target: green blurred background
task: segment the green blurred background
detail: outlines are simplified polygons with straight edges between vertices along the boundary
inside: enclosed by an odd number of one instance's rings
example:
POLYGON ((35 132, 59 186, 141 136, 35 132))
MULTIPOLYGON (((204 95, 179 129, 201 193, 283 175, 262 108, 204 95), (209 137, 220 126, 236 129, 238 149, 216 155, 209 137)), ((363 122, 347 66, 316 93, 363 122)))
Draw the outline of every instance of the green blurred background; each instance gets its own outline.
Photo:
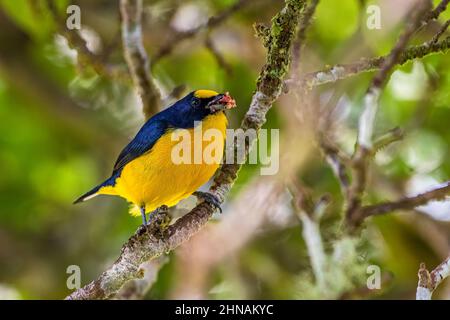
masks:
MULTIPOLYGON (((80 265, 83 285, 96 278, 119 254, 121 246, 142 222, 128 215, 126 201, 110 197, 101 197, 77 206, 71 205, 74 199, 108 176, 118 153, 144 121, 139 101, 129 79, 114 79, 99 75, 87 64, 80 63, 60 32, 61 27, 43 0, 0 1, 0 298, 61 299, 71 292, 66 285, 68 265, 80 265)), ((398 198, 405 193, 416 193, 450 178, 449 146, 450 142, 450 59, 448 54, 435 54, 397 69, 383 93, 376 131, 380 133, 399 125, 406 130, 406 138, 377 154, 366 202, 398 198)), ((208 262, 208 272, 201 273, 185 266, 193 257, 182 255, 183 249, 169 254, 146 298, 157 299, 180 297, 278 299, 315 298, 310 264, 301 233, 302 227, 294 216, 287 197, 233 249, 218 261, 208 262), (186 281, 201 277, 199 282, 186 281)), ((424 260, 430 267, 439 263, 450 251, 450 202, 429 205, 420 211, 391 214, 368 221, 358 244, 348 244, 351 263, 342 269, 347 283, 333 298, 389 298, 410 299, 414 297, 419 263, 424 260), (365 291, 366 267, 369 263, 380 266, 383 276, 381 290, 365 291)), ((230 116, 230 127, 237 127, 250 102, 257 76, 265 58, 265 51, 251 27, 254 22, 268 22, 284 3, 280 0, 255 0, 215 29, 177 44, 174 52, 153 64, 153 73, 164 93, 169 93, 176 85, 184 85, 190 90, 205 88, 229 92, 237 99, 238 107, 230 116), (206 36, 210 38, 227 63, 225 69, 205 45, 206 36)), ((403 26, 402 18, 414 1, 384 1, 343 0, 339 1, 321 1, 309 32, 301 66, 302 72, 318 71, 326 66, 388 53, 403 26), (366 9, 369 4, 379 4, 382 14, 382 29, 368 31, 366 9)), ((144 43, 151 58, 175 31, 192 27, 233 4, 233 0, 188 1, 168 0, 146 0, 144 14, 144 43)), ((80 0, 82 33, 91 49, 110 64, 126 71, 121 47, 119 1, 102 0, 94 1, 80 0)), ((314 89, 324 110, 338 110, 336 139, 349 153, 354 143, 362 96, 373 74, 367 73, 314 89)), ((328 192, 334 200, 322 224, 325 247, 328 252, 338 242, 341 197, 338 184, 317 148, 313 143, 301 168, 295 172, 317 196, 328 192)), ((207 229, 218 226, 244 199, 251 204, 255 196, 251 192, 259 173, 255 165, 245 165, 222 216, 216 216, 207 229)), ((282 140, 291 138, 289 118, 302 110, 302 103, 291 97, 283 97, 269 113, 266 128, 280 128, 282 140)), ((448 9, 440 18, 415 36, 414 43, 421 43, 431 38, 441 23, 450 17, 448 9)), ((284 153, 302 153, 302 139, 295 146, 281 151, 280 170, 283 166, 284 153)), ((441 287, 435 297, 450 298, 450 284, 441 287)), ((68 1, 55 1, 60 14, 64 17, 68 1)), ((242 219, 253 219, 251 214, 242 209, 242 219)), ((225 240, 244 235, 230 232, 225 240)), ((298 132, 309 126, 299 121, 298 132)), ((192 198, 183 207, 193 206, 192 198)))

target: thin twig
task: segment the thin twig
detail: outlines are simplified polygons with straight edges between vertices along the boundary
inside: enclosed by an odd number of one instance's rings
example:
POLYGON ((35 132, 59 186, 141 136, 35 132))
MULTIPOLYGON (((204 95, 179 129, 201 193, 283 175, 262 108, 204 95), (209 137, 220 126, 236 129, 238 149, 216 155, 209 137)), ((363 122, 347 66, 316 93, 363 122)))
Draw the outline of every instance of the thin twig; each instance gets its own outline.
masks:
MULTIPOLYGON (((140 265, 144 262, 152 259, 174 249, 197 233, 208 221, 216 208, 203 201, 189 213, 177 220, 174 224, 163 230, 151 226, 147 229, 132 236, 127 243, 123 245, 121 253, 117 261, 94 281, 69 295, 66 299, 107 299, 116 293, 127 281, 141 277, 140 265)), ((280 95, 284 78, 288 71, 290 60, 290 53, 299 15, 304 5, 304 0, 286 0, 285 6, 272 20, 271 34, 272 42, 267 54, 267 61, 260 74, 256 91, 249 108, 242 122, 241 127, 244 131, 250 128, 259 130, 266 120, 266 114, 274 102, 280 95)), ((223 202, 237 177, 241 164, 224 164, 219 171, 210 190, 214 194, 223 202)), ((244 154, 248 156, 249 149, 247 147, 244 154)), ((251 141, 250 145, 255 141, 251 141)))
POLYGON ((450 19, 448 19, 441 27, 439 30, 428 43, 429 46, 436 44, 440 38, 446 31, 450 25, 450 19))
POLYGON ((340 184, 341 189, 344 196, 346 195, 350 182, 347 170, 347 166, 350 162, 350 158, 346 155, 337 147, 333 145, 324 137, 320 137, 319 140, 321 148, 329 165, 338 181, 340 184))
MULTIPOLYGON (((339 64, 329 68, 319 71, 308 73, 304 75, 299 79, 288 79, 286 82, 286 93, 292 86, 305 87, 312 87, 339 80, 364 72, 374 71, 381 68, 386 63, 385 60, 389 58, 390 55, 367 59, 361 59, 361 61, 349 64, 339 64)), ((396 65, 402 65, 411 60, 423 57, 432 53, 443 52, 450 48, 450 37, 439 43, 437 41, 444 32, 448 26, 448 20, 432 40, 417 46, 413 46, 400 52, 400 57, 397 58, 396 65)), ((413 33, 432 20, 436 20, 442 12, 444 12, 450 0, 442 0, 438 5, 423 18, 418 21, 419 26, 411 33, 413 33)), ((424 0, 420 3, 424 5, 429 5, 428 0, 424 0)))
MULTIPOLYGON (((288 84, 288 87, 301 86, 313 87, 341 80, 364 72, 368 72, 378 70, 387 58, 387 55, 368 59, 361 59, 360 61, 348 64, 338 64, 326 69, 309 73, 302 76, 298 82, 295 82, 291 79, 287 80, 288 84)), ((445 53, 450 47, 450 36, 440 42, 432 43, 427 42, 420 45, 412 46, 405 50, 401 55, 397 63, 400 66, 412 60, 422 58, 431 54, 440 53, 445 53)))
POLYGON ((162 100, 162 105, 165 106, 169 105, 172 102, 180 99, 186 91, 187 87, 184 83, 173 88, 171 92, 162 100))
POLYGON ((422 205, 424 205, 431 201, 443 200, 450 195, 450 180, 432 190, 415 196, 409 197, 404 198, 397 201, 391 202, 387 202, 368 206, 362 207, 360 212, 362 219, 366 218, 370 216, 379 215, 387 213, 398 210, 410 210, 422 205))
POLYGON ((118 66, 112 65, 107 63, 104 55, 93 53, 88 47, 85 39, 81 35, 79 30, 71 30, 67 29, 65 17, 59 14, 57 7, 55 5, 54 1, 48 0, 47 3, 49 10, 55 20, 59 32, 65 37, 70 48, 76 50, 77 54, 77 61, 79 66, 83 68, 90 66, 96 73, 110 78, 122 80, 128 79, 126 71, 118 66))
POLYGON ((125 58, 134 83, 142 100, 143 106, 143 111, 146 117, 149 118, 161 109, 161 93, 154 80, 150 72, 150 62, 142 42, 142 28, 141 24, 142 14, 142 0, 120 0, 120 9, 122 21, 122 39, 125 58))
POLYGON ((299 70, 299 66, 301 51, 305 44, 306 32, 311 22, 317 6, 320 0, 311 0, 308 6, 304 10, 300 19, 299 27, 297 33, 296 40, 293 45, 292 62, 292 70, 294 79, 298 79, 299 70))
POLYGON ((326 286, 325 279, 325 272, 326 256, 320 231, 320 220, 329 202, 329 197, 323 197, 315 204, 310 195, 306 190, 298 181, 295 181, 289 185, 289 189, 293 197, 293 205, 295 213, 301 222, 303 227, 302 235, 306 245, 314 275, 320 290, 324 290, 326 286))
POLYGON ((426 0, 421 0, 418 6, 414 10, 411 15, 410 21, 402 35, 399 38, 396 44, 382 64, 379 71, 372 80, 372 82, 367 92, 371 92, 373 90, 381 89, 387 80, 390 73, 395 64, 399 61, 402 53, 406 47, 409 40, 412 36, 414 32, 418 29, 422 21, 421 18, 425 12, 429 10, 430 1, 426 0))
POLYGON ((430 21, 431 20, 436 20, 440 15, 442 13, 446 10, 448 3, 449 5, 450 0, 442 0, 436 7, 436 8, 431 11, 429 15, 426 16, 425 21, 426 22, 430 21))
POLYGON ((232 15, 254 1, 248 0, 238 0, 232 5, 228 8, 216 15, 209 18, 207 22, 197 27, 190 30, 178 32, 169 37, 165 44, 162 45, 153 58, 153 62, 155 63, 165 56, 170 54, 176 47, 181 42, 187 39, 192 38, 196 36, 200 33, 205 30, 212 30, 218 27, 232 15))
POLYGON ((219 66, 224 69, 226 73, 230 75, 232 72, 232 68, 230 64, 226 61, 222 53, 218 50, 210 36, 207 36, 205 40, 205 47, 209 50, 216 60, 219 66))
POLYGON ((404 134, 403 130, 398 127, 395 128, 390 130, 376 139, 373 143, 373 146, 371 151, 373 156, 379 151, 384 148, 393 143, 402 139, 403 139, 404 135, 404 134))

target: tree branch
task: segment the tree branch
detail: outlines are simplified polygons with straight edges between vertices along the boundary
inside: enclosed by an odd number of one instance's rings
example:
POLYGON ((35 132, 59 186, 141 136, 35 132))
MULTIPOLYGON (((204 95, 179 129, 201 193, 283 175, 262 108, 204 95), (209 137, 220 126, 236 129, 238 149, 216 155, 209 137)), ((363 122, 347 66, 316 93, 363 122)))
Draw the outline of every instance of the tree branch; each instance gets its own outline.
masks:
MULTIPOLYGON (((336 65, 327 69, 306 74, 300 79, 299 83, 297 81, 287 80, 290 86, 293 82, 301 87, 306 86, 312 87, 346 78, 350 76, 365 72, 372 71, 381 68, 385 61, 391 55, 368 59, 363 59, 359 62, 348 64, 336 65)), ((450 37, 448 37, 438 45, 437 41, 448 26, 448 20, 432 41, 423 44, 418 46, 413 46, 408 49, 401 52, 396 64, 401 65, 413 59, 421 58, 429 54, 446 51, 450 46, 450 37)), ((422 19, 418 20, 419 26, 413 32, 413 33, 429 22, 438 18, 440 14, 445 11, 450 0, 443 0, 422 19)), ((428 0, 426 0, 421 2, 421 4, 428 5, 428 0)))
POLYGON ((373 145, 372 139, 375 120, 378 109, 378 102, 381 91, 395 65, 399 60, 409 40, 417 29, 421 26, 422 18, 426 12, 430 10, 430 2, 427 0, 422 0, 417 7, 414 8, 410 16, 410 19, 404 31, 399 38, 396 44, 389 54, 382 63, 379 70, 372 80, 365 95, 363 110, 359 120, 358 137, 353 156, 351 170, 352 179, 347 196, 346 222, 349 227, 357 226, 362 220, 360 209, 362 201, 362 197, 366 188, 369 163, 373 145))
POLYGON ((175 48, 179 43, 187 39, 194 37, 200 33, 205 30, 211 30, 219 26, 233 14, 243 8, 250 3, 254 3, 254 1, 248 0, 238 0, 232 5, 228 8, 216 15, 209 18, 207 22, 197 27, 187 31, 177 32, 170 37, 161 47, 158 51, 153 58, 154 63, 155 63, 165 56, 170 54, 175 48))
POLYGON ((446 31, 450 25, 450 19, 448 19, 441 27, 439 30, 428 43, 429 47, 430 46, 437 43, 440 38, 446 31))
POLYGON ((120 9, 122 21, 122 37, 124 53, 127 64, 134 83, 142 100, 143 106, 143 111, 147 119, 157 112, 161 109, 161 94, 150 72, 150 63, 143 44, 142 37, 142 28, 141 24, 142 14, 142 0, 120 0, 120 9))
MULTIPOLYGON (((198 205, 189 213, 179 219, 165 230, 161 230, 152 225, 131 237, 123 247, 118 260, 95 280, 84 287, 72 293, 66 299, 107 299, 117 292, 126 282, 143 276, 140 267, 142 263, 174 249, 198 232, 207 222, 212 215, 215 208, 204 202, 198 205)), ((283 81, 289 67, 291 46, 295 33, 297 22, 304 4, 304 0, 286 0, 284 8, 272 19, 272 25, 270 30, 271 44, 268 50, 266 63, 261 72, 257 84, 257 88, 249 108, 240 127, 245 130, 251 128, 259 130, 264 123, 266 114, 274 102, 280 95, 283 81)), ((210 190, 214 194, 223 202, 234 182, 241 166, 240 164, 224 164, 219 171, 210 190)), ((249 148, 247 146, 245 155, 248 156, 249 148)), ((250 145, 255 141, 250 141, 250 145)))
MULTIPOLYGON (((368 72, 378 70, 382 65, 389 55, 366 59, 361 59, 360 61, 348 64, 338 64, 329 68, 305 74, 300 78, 299 82, 294 82, 290 79, 288 82, 288 86, 292 88, 294 86, 302 86, 313 87, 341 80, 364 72, 368 72)), ((431 43, 427 42, 420 45, 412 46, 405 50, 400 56, 397 65, 402 65, 412 60, 422 58, 431 54, 440 53, 445 53, 450 47, 450 37, 449 37, 439 42, 435 42, 431 43)))
POLYGON ((442 281, 450 275, 450 255, 446 260, 436 267, 433 271, 429 272, 426 268, 425 264, 421 262, 420 268, 418 274, 419 279, 416 294, 416 300, 431 300, 432 295, 435 289, 440 285, 442 281))
POLYGON ((325 157, 328 164, 332 170, 340 185, 343 194, 345 197, 347 192, 350 184, 350 180, 348 176, 347 168, 351 161, 351 159, 338 148, 332 144, 324 137, 320 135, 319 140, 320 145, 325 157))
POLYGON ((370 216, 379 215, 398 210, 408 210, 413 209, 419 206, 424 205, 431 201, 443 200, 450 195, 450 181, 448 181, 443 184, 430 191, 411 197, 407 197, 393 202, 388 202, 367 206, 361 208, 361 216, 363 219, 370 216))
POLYGON ((371 156, 375 156, 377 152, 391 144, 404 138, 404 134, 403 130, 398 127, 395 128, 390 130, 376 139, 373 143, 373 146, 371 150, 372 153, 371 156))
POLYGON ((232 67, 226 60, 222 53, 218 50, 210 36, 207 36, 205 40, 205 47, 209 50, 216 60, 218 65, 229 75, 232 73, 232 67))
POLYGON ((94 53, 89 49, 85 40, 80 34, 79 30, 71 30, 67 29, 65 17, 59 14, 58 10, 55 5, 54 1, 47 0, 47 5, 49 10, 56 22, 57 27, 60 33, 65 37, 70 48, 76 50, 77 54, 77 64, 83 68, 87 66, 92 67, 97 74, 106 76, 115 79, 122 79, 128 78, 125 70, 117 66, 108 64, 102 55, 94 53))
POLYGON ((325 268, 326 260, 326 256, 320 231, 320 220, 330 201, 329 196, 324 196, 316 202, 314 202, 311 196, 298 181, 295 181, 289 185, 289 189, 293 197, 293 201, 292 201, 295 212, 302 224, 303 228, 302 234, 306 245, 314 275, 318 286, 320 290, 324 290, 326 286, 325 268))
POLYGON ((436 7, 436 8, 431 11, 429 15, 428 14, 424 22, 437 19, 441 13, 442 13, 446 10, 448 3, 449 5, 450 0, 442 0, 436 7))
POLYGON ((320 0, 312 0, 309 4, 305 9, 300 19, 299 27, 297 33, 296 40, 293 45, 292 62, 292 67, 293 75, 294 79, 297 79, 299 71, 300 66, 299 66, 301 51, 305 44, 306 32, 311 22, 317 6, 320 0))
POLYGON ((169 260, 169 256, 161 256, 161 257, 146 262, 142 264, 140 268, 143 270, 143 279, 135 279, 126 283, 119 291, 114 297, 114 299, 123 300, 136 300, 143 299, 152 286, 157 280, 159 271, 169 260))

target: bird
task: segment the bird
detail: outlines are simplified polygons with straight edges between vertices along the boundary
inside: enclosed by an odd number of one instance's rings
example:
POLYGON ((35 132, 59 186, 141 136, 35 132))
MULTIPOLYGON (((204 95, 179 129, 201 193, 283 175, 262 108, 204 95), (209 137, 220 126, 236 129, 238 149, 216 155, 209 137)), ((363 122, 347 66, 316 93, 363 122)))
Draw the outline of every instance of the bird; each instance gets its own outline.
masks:
MULTIPOLYGON (((202 89, 191 92, 181 99, 148 119, 129 143, 120 153, 115 163, 110 177, 75 200, 74 204, 86 201, 100 195, 110 195, 122 197, 130 203, 130 215, 135 216, 142 216, 143 225, 147 225, 158 210, 174 206, 180 201, 192 195, 202 199, 221 211, 220 202, 212 193, 196 191, 213 176, 220 165, 223 153, 228 122, 225 111, 236 107, 236 101, 227 93, 219 93, 215 91, 202 89), (194 140, 194 131, 201 124, 201 132, 211 129, 218 131, 222 135, 218 142, 219 161, 209 162, 204 161, 185 163, 173 163, 173 149, 179 142, 173 138, 173 134, 186 134, 189 139, 194 140)), ((194 148, 203 148, 209 144, 205 139, 198 145, 192 140, 191 151, 195 152, 194 148)))

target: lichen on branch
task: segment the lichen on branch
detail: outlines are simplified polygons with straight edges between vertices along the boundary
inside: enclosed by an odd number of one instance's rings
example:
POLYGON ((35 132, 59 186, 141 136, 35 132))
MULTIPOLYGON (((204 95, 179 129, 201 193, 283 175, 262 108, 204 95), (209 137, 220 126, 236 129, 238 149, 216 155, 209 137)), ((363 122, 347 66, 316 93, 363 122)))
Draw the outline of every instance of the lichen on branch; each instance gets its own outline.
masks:
POLYGON ((152 76, 150 70, 150 62, 143 44, 141 19, 142 21, 142 0, 120 0, 120 9, 122 21, 122 39, 125 59, 128 65, 132 79, 142 100, 144 115, 149 118, 160 110, 162 101, 161 98, 161 93, 152 76))
MULTIPOLYGON (((300 78, 298 82, 288 83, 289 87, 298 86, 302 86, 313 87, 347 78, 364 72, 368 72, 378 70, 384 62, 387 56, 381 56, 379 57, 362 59, 356 62, 345 64, 338 64, 325 69, 305 74, 300 78)), ((410 61, 415 59, 419 59, 432 54, 441 53, 445 53, 450 47, 450 37, 448 37, 438 42, 428 42, 418 45, 411 46, 401 53, 397 65, 401 66, 410 61)))

